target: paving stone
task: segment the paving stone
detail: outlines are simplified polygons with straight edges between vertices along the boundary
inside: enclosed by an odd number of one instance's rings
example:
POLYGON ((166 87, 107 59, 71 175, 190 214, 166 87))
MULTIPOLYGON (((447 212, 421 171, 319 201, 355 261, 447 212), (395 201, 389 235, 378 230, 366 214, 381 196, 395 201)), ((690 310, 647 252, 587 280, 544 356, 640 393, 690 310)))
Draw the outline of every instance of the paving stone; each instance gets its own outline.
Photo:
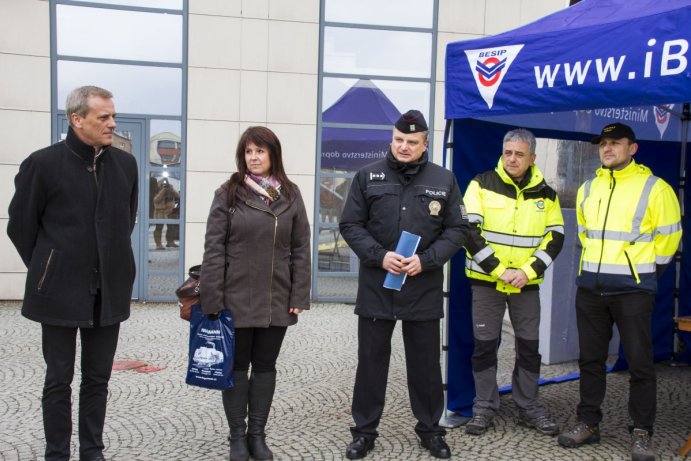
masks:
MULTIPOLYGON (((188 324, 178 318, 178 305, 166 303, 133 304, 132 318, 122 325, 116 360, 144 362, 162 370, 143 374, 132 370, 114 371, 110 384, 109 403, 104 437, 107 458, 115 461, 224 460, 228 459, 227 428, 219 392, 191 387, 184 383, 187 359, 188 324)), ((275 401, 267 428, 267 441, 278 460, 342 460, 350 435, 350 404, 357 358, 357 319, 352 306, 341 304, 318 304, 300 316, 299 325, 289 328, 278 363, 278 380, 275 401)), ((503 395, 501 412, 495 419, 495 426, 480 437, 466 435, 462 427, 448 430, 447 439, 455 459, 479 461, 556 460, 630 460, 627 424, 628 373, 622 372, 608 374, 608 392, 603 408, 602 443, 577 449, 561 449, 555 439, 517 425, 518 411, 510 395, 503 395)), ((0 302, 0 355, 4 360, 0 372, 0 460, 14 461, 43 460, 44 447, 40 396, 44 377, 39 325, 19 316, 19 302, 0 302)), ((375 447, 366 459, 375 461, 434 460, 419 444, 413 430, 415 422, 409 406, 404 355, 399 325, 394 334, 386 404, 375 447)), ((654 440, 661 460, 681 460, 675 456, 691 430, 691 367, 674 367, 658 363, 658 415, 654 440)), ((542 386, 540 395, 560 425, 573 424, 578 394, 578 381, 542 386)), ((514 360, 512 337, 506 333, 500 351, 500 385, 509 384, 514 360)), ((542 376, 559 376, 578 369, 574 362, 543 367, 542 376)), ((74 377, 74 426, 76 431, 79 368, 74 377)), ((78 453, 75 434, 72 453, 78 453)))

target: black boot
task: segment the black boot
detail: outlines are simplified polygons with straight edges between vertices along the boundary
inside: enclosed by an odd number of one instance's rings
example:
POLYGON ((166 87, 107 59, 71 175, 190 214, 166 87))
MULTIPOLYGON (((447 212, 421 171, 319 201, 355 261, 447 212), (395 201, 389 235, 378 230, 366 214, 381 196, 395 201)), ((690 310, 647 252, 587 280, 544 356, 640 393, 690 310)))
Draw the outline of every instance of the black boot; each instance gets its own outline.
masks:
POLYGON ((247 416, 249 388, 247 370, 243 371, 235 371, 233 375, 234 381, 234 387, 222 392, 222 396, 223 404, 230 430, 230 453, 229 457, 230 461, 249 461, 249 456, 248 443, 246 431, 247 426, 245 421, 247 416))
POLYGON ((256 460, 273 460, 273 454, 265 442, 265 428, 272 403, 276 379, 276 372, 253 373, 250 381, 249 392, 249 409, 248 428, 247 432, 249 445, 249 450, 252 456, 256 460))

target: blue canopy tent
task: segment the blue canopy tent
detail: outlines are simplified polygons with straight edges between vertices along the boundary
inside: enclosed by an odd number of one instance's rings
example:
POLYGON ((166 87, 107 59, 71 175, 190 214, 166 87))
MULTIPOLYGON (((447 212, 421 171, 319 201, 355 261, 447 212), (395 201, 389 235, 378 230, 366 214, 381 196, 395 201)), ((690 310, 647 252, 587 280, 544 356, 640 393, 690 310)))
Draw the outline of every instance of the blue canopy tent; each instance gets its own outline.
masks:
MULTIPOLYGON (((687 165, 685 150, 689 139, 688 126, 691 95, 691 72, 689 46, 691 39, 691 0, 584 0, 575 5, 522 27, 499 35, 448 44, 446 58, 446 95, 447 141, 451 136, 453 168, 463 189, 477 173, 494 167, 501 152, 503 133, 514 127, 529 127, 538 137, 588 141, 606 124, 617 121, 632 125, 639 139, 638 161, 651 167, 656 174, 678 189, 682 198, 682 210, 690 205, 691 196, 684 195, 684 178, 687 165)), ((464 254, 460 253, 452 260, 449 311, 448 380, 447 409, 459 414, 471 415, 474 393, 470 359, 473 348, 469 285, 463 274, 464 254)), ((678 272, 671 267, 661 281, 653 324, 656 360, 670 358, 674 352, 672 315, 691 315, 691 257, 691 253, 681 255, 677 262, 678 272)), ((573 306, 573 279, 561 293, 561 310, 573 306)), ((675 358, 691 363, 691 335, 680 332, 679 337, 688 346, 675 358)), ((573 260, 566 249, 555 262, 573 260)), ((561 332, 577 341, 575 330, 561 332)), ((689 229, 689 216, 683 216, 684 229, 689 229)), ((689 246, 689 234, 685 233, 682 247, 689 246)))

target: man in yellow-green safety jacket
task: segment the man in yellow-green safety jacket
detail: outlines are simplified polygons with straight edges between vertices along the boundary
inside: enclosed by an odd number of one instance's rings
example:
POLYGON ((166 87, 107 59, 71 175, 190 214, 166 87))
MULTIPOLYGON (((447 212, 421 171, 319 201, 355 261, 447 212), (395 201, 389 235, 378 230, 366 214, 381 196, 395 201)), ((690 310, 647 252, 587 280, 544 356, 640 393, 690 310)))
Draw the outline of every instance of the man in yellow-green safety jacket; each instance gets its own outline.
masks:
POLYGON ((632 459, 636 461, 655 460, 655 453, 651 439, 656 412, 656 380, 653 356, 651 321, 658 279, 675 255, 681 238, 680 206, 674 191, 665 181, 653 175, 650 169, 635 162, 632 158, 639 148, 633 130, 627 125, 616 123, 604 127, 600 135, 593 138, 592 143, 598 145, 602 167, 597 170, 595 178, 586 181, 579 189, 576 202, 579 238, 583 248, 577 281, 576 310, 580 349, 580 402, 577 407, 577 423, 559 436, 559 444, 571 448, 600 441, 599 423, 602 419, 601 405, 605 396, 606 384, 605 365, 613 324, 617 324, 630 374, 629 409, 632 459))
POLYGON ((466 433, 479 436, 487 430, 499 409, 500 401, 496 379, 498 339, 501 333, 503 319, 507 305, 515 335, 516 360, 512 380, 512 397, 520 411, 520 423, 547 435, 556 435, 560 430, 539 398, 538 385, 541 361, 538 349, 540 306, 538 285, 543 279, 544 272, 562 249, 564 238, 563 219, 557 194, 545 181, 541 172, 534 164, 536 140, 530 131, 522 129, 507 132, 503 141, 503 153, 495 169, 479 174, 470 183, 464 197, 471 231, 465 245, 467 251, 466 275, 470 278, 473 296, 472 307, 474 342, 472 364, 476 393, 473 408, 473 417, 466 425, 466 433))

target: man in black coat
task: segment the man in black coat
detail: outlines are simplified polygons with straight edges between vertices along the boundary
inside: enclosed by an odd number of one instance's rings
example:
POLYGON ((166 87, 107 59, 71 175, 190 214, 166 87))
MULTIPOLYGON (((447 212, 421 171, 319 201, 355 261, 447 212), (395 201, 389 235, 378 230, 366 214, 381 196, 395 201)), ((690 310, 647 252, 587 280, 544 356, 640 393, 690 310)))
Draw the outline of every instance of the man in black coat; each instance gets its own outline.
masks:
POLYGON ((444 405, 440 363, 440 320, 443 316, 443 266, 464 243, 469 230, 458 185, 453 173, 427 160, 428 128, 423 115, 418 110, 411 110, 401 116, 395 124, 391 146, 386 158, 362 168, 354 177, 340 221, 340 230, 347 243, 360 259, 359 282, 355 312, 358 316, 358 362, 352 407, 352 413, 355 424, 351 429, 353 440, 346 449, 346 458, 361 459, 373 448, 379 422, 383 411, 391 349, 391 337, 397 320, 401 320, 406 359, 409 392, 412 410, 418 421, 415 430, 422 444, 436 458, 449 458, 452 453, 444 440, 445 430, 438 425, 444 405), (421 237, 416 253, 409 258, 393 251, 403 230, 421 237), (400 291, 382 287, 387 274, 408 274, 400 291))
POLYGON ((15 180, 15 194, 9 206, 8 234, 28 269, 22 311, 24 317, 41 323, 43 355, 46 363, 46 373, 42 401, 47 460, 69 460, 71 431, 71 384, 74 372, 77 331, 81 339, 81 374, 79 417, 79 448, 81 460, 103 460, 103 432, 109 381, 117 344, 120 323, 129 317, 135 266, 130 239, 135 222, 138 198, 138 166, 131 154, 110 146, 116 125, 114 105, 111 92, 98 87, 86 86, 74 90, 67 96, 66 111, 70 126, 65 140, 35 152, 22 162, 15 180))

